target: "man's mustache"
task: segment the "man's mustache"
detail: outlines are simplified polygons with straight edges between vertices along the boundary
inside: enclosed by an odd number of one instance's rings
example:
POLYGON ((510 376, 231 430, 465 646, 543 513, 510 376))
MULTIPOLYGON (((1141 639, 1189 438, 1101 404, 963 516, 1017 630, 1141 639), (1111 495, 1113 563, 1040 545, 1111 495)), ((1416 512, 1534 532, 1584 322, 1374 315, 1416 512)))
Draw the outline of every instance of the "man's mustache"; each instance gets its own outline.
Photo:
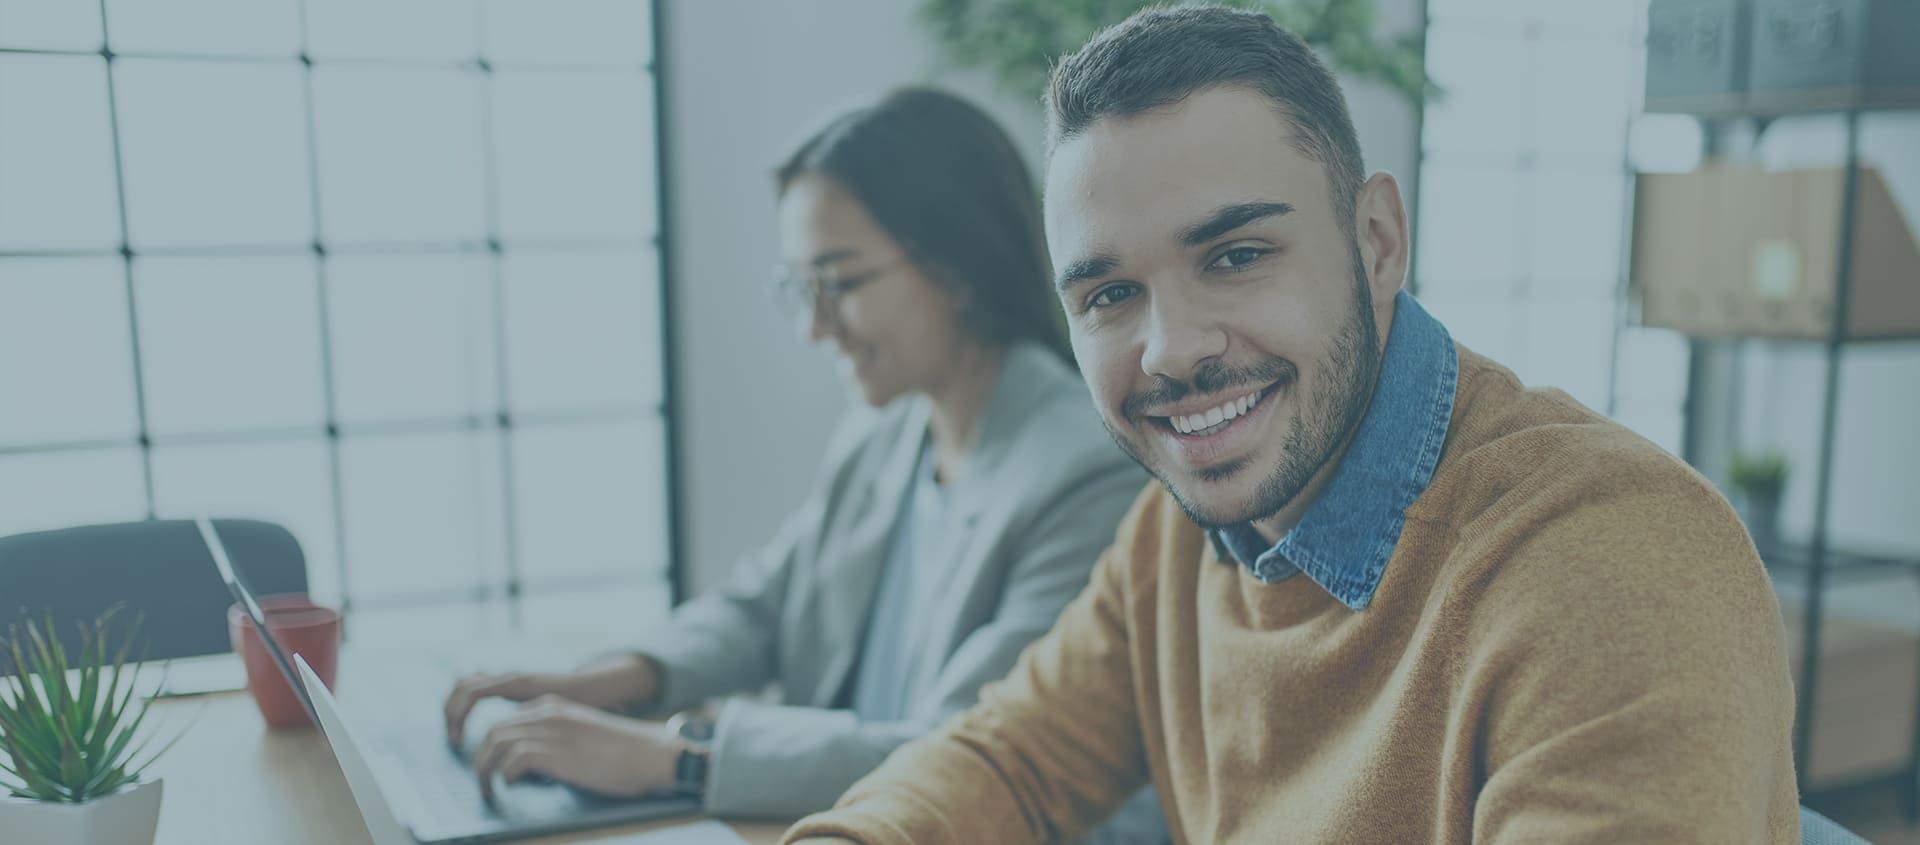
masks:
POLYGON ((1129 395, 1121 404, 1122 417, 1137 425, 1145 418, 1147 410, 1178 402, 1192 395, 1205 395, 1224 392, 1241 387, 1261 387, 1278 382, 1290 382, 1297 377, 1297 367, 1286 359, 1272 358, 1250 366, 1234 367, 1212 360, 1205 362, 1194 372, 1190 382, 1177 380, 1164 375, 1155 375, 1152 388, 1129 395))

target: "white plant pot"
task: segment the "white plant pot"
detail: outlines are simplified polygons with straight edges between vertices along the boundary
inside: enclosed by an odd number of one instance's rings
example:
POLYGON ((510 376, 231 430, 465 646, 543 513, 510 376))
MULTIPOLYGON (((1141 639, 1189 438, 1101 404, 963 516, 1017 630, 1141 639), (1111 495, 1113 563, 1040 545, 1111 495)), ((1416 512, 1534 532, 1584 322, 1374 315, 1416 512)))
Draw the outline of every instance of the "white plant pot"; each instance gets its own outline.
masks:
POLYGON ((0 839, 8 843, 32 843, 36 845, 151 845, 155 840, 162 795, 162 781, 152 780, 126 787, 115 793, 83 804, 41 802, 9 797, 0 797, 0 839))

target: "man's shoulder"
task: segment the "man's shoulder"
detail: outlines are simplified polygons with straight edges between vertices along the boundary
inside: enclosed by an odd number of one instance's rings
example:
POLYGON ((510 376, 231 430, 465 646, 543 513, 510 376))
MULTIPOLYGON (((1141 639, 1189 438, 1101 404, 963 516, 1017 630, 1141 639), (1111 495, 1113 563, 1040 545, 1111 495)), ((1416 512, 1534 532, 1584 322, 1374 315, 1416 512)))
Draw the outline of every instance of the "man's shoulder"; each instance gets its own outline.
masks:
POLYGON ((1488 584, 1524 583, 1532 594, 1546 593, 1552 600, 1629 583, 1654 583, 1687 601, 1706 598, 1692 594, 1738 586, 1764 591, 1764 572, 1737 515, 1717 488, 1678 458, 1621 425, 1585 407, 1558 390, 1527 388, 1495 365, 1479 365, 1460 422, 1458 443, 1453 436, 1427 495, 1415 507, 1412 517, 1443 525, 1451 538, 1450 565, 1475 571, 1488 584))
POLYGON ((1525 386, 1503 367, 1463 349, 1459 396, 1442 458, 1426 493, 1414 509, 1416 516, 1447 521, 1465 533, 1495 525, 1512 527, 1538 521, 1607 519, 1612 511, 1636 500, 1664 499, 1685 517, 1732 518, 1716 488, 1684 462, 1630 429, 1585 406, 1558 389, 1525 386))

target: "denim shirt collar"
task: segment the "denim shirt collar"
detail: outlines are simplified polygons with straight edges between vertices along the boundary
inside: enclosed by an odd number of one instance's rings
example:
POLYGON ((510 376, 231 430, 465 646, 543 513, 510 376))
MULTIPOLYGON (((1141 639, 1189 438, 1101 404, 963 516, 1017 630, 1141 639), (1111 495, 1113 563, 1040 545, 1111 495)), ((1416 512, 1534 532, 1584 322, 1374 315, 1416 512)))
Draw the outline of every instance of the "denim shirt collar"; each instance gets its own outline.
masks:
POLYGON ((1407 508, 1425 491, 1437 466, 1452 414, 1458 370, 1457 352, 1449 333, 1404 290, 1395 299, 1395 312, 1372 400, 1332 478, 1295 527, 1269 548, 1250 522, 1208 532, 1221 561, 1236 560, 1263 583, 1278 583, 1302 571, 1350 609, 1360 611, 1369 605, 1403 529, 1407 508))

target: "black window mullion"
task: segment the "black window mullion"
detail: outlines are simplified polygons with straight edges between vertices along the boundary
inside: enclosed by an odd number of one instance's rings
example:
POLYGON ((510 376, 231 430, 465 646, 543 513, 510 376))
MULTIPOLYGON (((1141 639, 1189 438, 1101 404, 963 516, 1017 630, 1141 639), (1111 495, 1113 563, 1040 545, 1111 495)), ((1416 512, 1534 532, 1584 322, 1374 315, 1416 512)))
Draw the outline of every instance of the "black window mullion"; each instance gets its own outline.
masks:
POLYGON ((651 125, 655 138, 654 182, 656 205, 654 243, 657 272, 658 322, 661 373, 663 500, 667 533, 666 576, 670 606, 676 606, 688 597, 688 565, 684 551, 680 409, 677 399, 679 380, 674 367, 675 351, 673 279, 675 275, 669 236, 671 215, 668 160, 671 152, 667 130, 668 91, 663 79, 667 19, 660 0, 649 0, 651 39, 645 70, 651 77, 654 113, 651 125))
POLYGON ((515 431, 509 367, 503 242, 500 223, 499 164, 494 134, 494 69, 486 54, 486 18, 483 4, 474 4, 481 46, 474 65, 480 76, 481 141, 483 204, 485 215, 489 294, 492 306, 499 453, 501 469, 505 575, 504 594, 510 629, 519 630, 524 622, 521 600, 524 584, 520 555, 518 496, 515 467, 515 431))
POLYGON ((341 454, 341 428, 339 422, 329 287, 329 262, 322 215, 321 184, 318 161, 317 118, 314 93, 313 62, 310 56, 306 1, 300 0, 297 10, 301 50, 297 58, 301 69, 306 136, 315 291, 321 356, 324 426, 336 552, 335 564, 340 593, 340 609, 343 615, 350 613, 353 603, 348 562, 347 524, 341 454))
POLYGON ((126 297, 137 424, 136 442, 139 448, 146 519, 153 519, 157 516, 152 463, 152 440, 148 419, 146 387, 133 267, 134 252, 131 248, 124 162, 119 124, 115 63, 116 57, 112 50, 106 0, 100 0, 102 26, 100 55, 105 63, 107 103, 113 155, 120 256, 126 297))

